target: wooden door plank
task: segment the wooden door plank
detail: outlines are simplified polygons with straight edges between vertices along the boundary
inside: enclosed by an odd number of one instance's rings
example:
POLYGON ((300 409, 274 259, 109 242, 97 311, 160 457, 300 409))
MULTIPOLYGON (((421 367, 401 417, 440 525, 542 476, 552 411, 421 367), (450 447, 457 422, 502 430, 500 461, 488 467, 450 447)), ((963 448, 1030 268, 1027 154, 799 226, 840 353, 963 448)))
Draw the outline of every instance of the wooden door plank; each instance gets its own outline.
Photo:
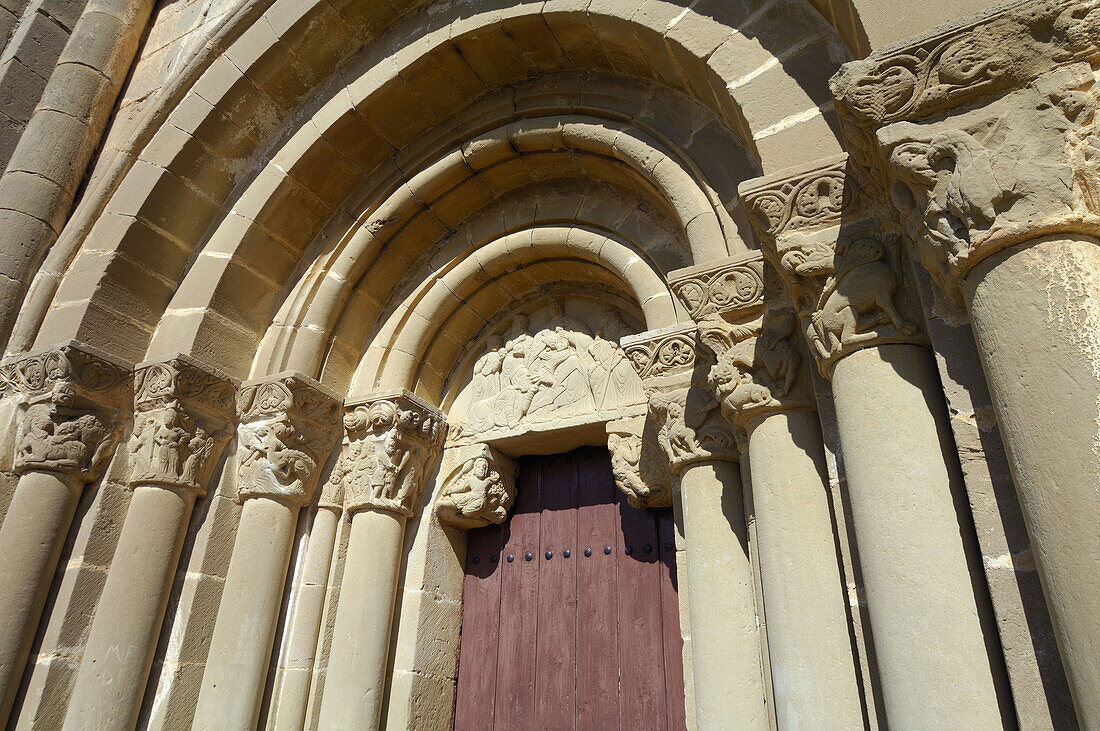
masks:
POLYGON ((577 590, 576 559, 573 553, 576 548, 577 463, 579 455, 575 452, 544 459, 542 468, 540 547, 536 560, 539 566, 539 600, 537 630, 536 688, 536 727, 540 729, 571 729, 575 727, 577 590), (570 551, 569 557, 564 556, 565 549, 570 551))
POLYGON ((661 607, 667 718, 669 731, 686 731, 686 717, 684 687, 683 643, 679 618, 678 589, 676 568, 675 529, 672 507, 656 511, 658 526, 661 607))
POLYGON ((615 501, 616 488, 613 481, 608 453, 604 450, 587 450, 581 457, 578 470, 577 549, 578 592, 577 661, 577 728, 586 731, 602 731, 617 728, 619 715, 618 618, 618 599, 616 584, 618 510, 615 501), (604 546, 611 547, 611 554, 604 554, 604 546), (585 557, 585 549, 590 550, 592 555, 585 557))
POLYGON ((508 731, 530 726, 534 713, 536 618, 539 592, 538 581, 539 564, 533 557, 539 545, 540 480, 537 460, 523 459, 520 464, 515 512, 509 522, 503 549, 500 628, 494 728, 508 731), (531 561, 524 560, 527 553, 532 555, 531 561), (510 555, 514 557, 510 563, 506 558, 510 555))
POLYGON ((468 535, 465 580, 463 598, 463 615, 455 721, 455 731, 477 731, 493 727, 494 703, 497 675, 497 659, 500 622, 501 579, 500 554, 504 533, 503 526, 491 526, 470 531, 468 535))
POLYGON ((619 656, 621 683, 619 728, 624 729, 664 729, 666 721, 664 667, 660 586, 656 521, 651 513, 630 507, 620 492, 615 496, 619 508, 620 544, 618 552, 618 580, 620 651, 619 656))

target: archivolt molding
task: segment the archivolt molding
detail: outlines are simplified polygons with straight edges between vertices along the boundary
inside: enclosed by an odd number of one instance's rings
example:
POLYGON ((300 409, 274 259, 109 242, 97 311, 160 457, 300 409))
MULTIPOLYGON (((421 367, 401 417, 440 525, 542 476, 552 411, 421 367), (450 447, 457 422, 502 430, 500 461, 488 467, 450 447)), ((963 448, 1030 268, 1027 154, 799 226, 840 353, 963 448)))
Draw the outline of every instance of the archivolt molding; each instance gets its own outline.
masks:
MULTIPOLYGON (((179 111, 170 118, 172 126, 194 136, 196 141, 214 160, 219 155, 227 155, 223 169, 230 172, 207 177, 197 176, 190 162, 195 152, 195 145, 185 145, 184 151, 159 134, 153 136, 141 161, 122 180, 117 193, 104 210, 103 223, 96 238, 97 249, 112 260, 121 256, 132 262, 140 258, 140 252, 132 249, 127 240, 135 226, 146 230, 137 236, 146 242, 157 241, 157 248, 189 248, 204 235, 207 225, 232 190, 239 187, 239 172, 255 167, 242 160, 240 150, 247 149, 246 156, 265 148, 270 129, 281 128, 279 122, 290 117, 282 109, 274 112, 275 125, 262 116, 272 114, 274 98, 279 97, 279 104, 299 105, 308 88, 318 88, 315 74, 310 73, 310 83, 297 86, 294 73, 286 76, 292 93, 283 88, 274 97, 265 92, 273 77, 268 72, 251 78, 254 63, 270 69, 270 58, 261 44, 255 47, 259 52, 242 53, 234 59, 245 71, 235 84, 209 83, 206 75, 197 83, 193 95, 185 96, 179 111), (175 214, 169 215, 162 205, 164 196, 172 198, 175 214), (244 103, 243 96, 258 95, 254 103, 244 103), (198 110, 207 100, 214 105, 214 109, 198 110)), ((333 76, 332 86, 323 95, 347 97, 334 92, 344 85, 361 103, 344 102, 324 115, 340 126, 340 132, 331 127, 323 143, 309 144, 305 138, 294 140, 285 150, 310 151, 295 163, 292 158, 274 160, 279 168, 262 173, 263 185, 284 203, 293 199, 309 200, 311 209, 332 211, 336 205, 331 184, 342 176, 333 172, 370 168, 382 158, 372 158, 376 151, 387 154, 385 142, 399 149, 433 124, 461 108, 439 91, 453 88, 460 70, 450 62, 457 47, 469 51, 484 39, 501 37, 484 31, 498 22, 499 16, 495 14, 455 18, 437 14, 397 24, 388 32, 395 41, 390 47, 404 49, 397 59, 385 59, 395 75, 372 73, 349 85, 342 80, 373 68, 383 58, 378 52, 384 44, 374 42, 341 80, 333 76), (408 100, 402 114, 392 114, 386 100, 395 100, 398 95, 408 100), (348 125, 357 126, 365 119, 366 126, 356 142, 349 144, 348 125), (433 86, 434 94, 408 82, 409 77, 433 86), (395 42, 405 36, 422 39, 422 43, 395 42), (425 53, 435 49, 441 54, 430 63, 425 53), (454 26, 432 29, 435 23, 454 26), (412 73, 413 68, 426 72, 422 74, 412 73)), ((530 65, 531 56, 517 47, 515 55, 510 55, 513 41, 504 40, 504 55, 496 59, 496 65, 472 61, 478 68, 461 71, 488 92, 522 79, 526 74, 575 67, 621 72, 598 54, 581 62, 563 53, 557 60, 538 68, 530 65)), ((749 128, 738 116, 735 103, 729 98, 724 86, 741 77, 730 72, 730 78, 724 78, 722 69, 712 68, 707 73, 714 74, 714 91, 701 91, 694 82, 679 78, 672 85, 700 98, 706 104, 713 104, 733 128, 741 131, 750 148, 755 144, 754 135, 744 133, 749 128)), ((572 28, 574 15, 551 7, 540 8, 540 13, 530 13, 518 8, 509 21, 544 37, 546 23, 564 32, 566 27, 572 28)), ((334 64, 350 41, 370 35, 334 30, 333 39, 339 39, 325 54, 309 59, 309 63, 334 64)), ((779 45, 771 19, 730 17, 733 28, 742 19, 750 25, 759 21, 763 24, 747 32, 765 45, 779 45)), ((303 211, 292 212, 287 205, 266 205, 261 202, 258 208, 244 208, 240 211, 245 217, 257 219, 278 211, 282 221, 303 211)), ((648 66, 645 53, 638 47, 636 57, 641 64, 628 70, 664 83, 672 82, 648 66)), ((127 332, 124 343, 148 341, 148 334, 140 334, 139 322, 122 319, 116 323, 127 332)), ((677 45, 680 33, 669 25, 671 19, 659 23, 653 39, 677 45)), ((109 301, 97 299, 83 308, 109 320, 119 318, 111 310, 109 301)), ((163 281, 151 287, 150 292, 169 290, 179 274, 163 271, 163 281)), ((819 116, 800 126, 803 130, 816 125, 822 127, 821 140, 832 137, 819 116)), ((66 292, 57 301, 75 304, 87 300, 75 290, 66 292)), ((59 320, 43 323, 52 338, 68 326, 59 320)), ((297 41, 292 28, 301 27, 280 17, 277 24, 288 29, 291 46, 297 41)), ((534 37, 529 34, 509 35, 525 46, 534 37)), ((728 53, 716 54, 708 52, 710 59, 736 57, 735 48, 728 53)), ((235 73, 226 64, 216 64, 220 75, 235 73)), ((723 27, 713 20, 700 16, 699 21, 708 26, 723 27)), ((739 35, 715 35, 736 45, 739 35)), ((556 34, 551 31, 549 40, 553 48, 560 49, 556 34)), ((186 258, 169 256, 168 266, 173 267, 186 258)), ((682 63, 692 57, 692 52, 684 46, 682 63)), ((639 42, 635 32, 629 39, 628 47, 639 42)), ((580 13, 581 28, 591 30, 580 13)), ((460 92, 464 105, 471 96, 460 92)), ((464 55, 464 59, 478 59, 478 54, 464 55)), ((182 324, 195 332, 196 323, 182 324)), ((269 228, 280 229, 272 218, 269 228)), ((595 48, 600 45, 598 38, 591 38, 595 48)), ((645 17, 644 23, 655 21, 656 17, 645 17)), ((303 18, 312 11, 308 8, 303 8, 303 18)), ((830 34, 821 35, 826 45, 830 34)), ((41 315, 28 313, 31 320, 41 315)), ((216 337, 208 332, 201 337, 216 337)), ((796 81, 791 88, 799 89, 796 81)))

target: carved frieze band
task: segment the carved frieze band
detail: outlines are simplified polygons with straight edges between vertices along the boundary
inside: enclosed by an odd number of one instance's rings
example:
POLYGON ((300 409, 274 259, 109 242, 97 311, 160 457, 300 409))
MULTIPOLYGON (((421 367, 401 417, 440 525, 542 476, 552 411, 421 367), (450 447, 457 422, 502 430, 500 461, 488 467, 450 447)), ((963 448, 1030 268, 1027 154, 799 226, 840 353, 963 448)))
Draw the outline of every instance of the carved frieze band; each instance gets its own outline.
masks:
POLYGON ((858 124, 874 128, 896 121, 925 118, 952 108, 958 108, 1009 89, 1020 88, 1043 73, 1065 64, 1100 59, 1100 5, 1094 0, 1022 0, 938 29, 909 43, 871 54, 865 59, 845 64, 830 83, 840 111, 851 114, 858 124))
POLYGON ((720 315, 731 311, 746 315, 762 307, 764 287, 762 254, 757 250, 715 263, 678 270, 669 274, 669 285, 688 310, 693 320, 720 315))
POLYGON ((836 360, 855 350, 885 343, 921 342, 919 304, 906 284, 899 239, 864 209, 850 207, 844 194, 837 191, 856 185, 844 174, 846 163, 844 155, 805 168, 746 182, 739 188, 763 247, 796 308, 805 337, 823 375, 828 377, 836 360), (779 203, 810 189, 836 204, 806 208, 797 218, 788 217, 779 203))
POLYGON ((459 528, 468 529, 504 523, 516 497, 517 490, 516 479, 517 467, 513 460, 483 442, 456 448, 459 453, 454 455, 458 466, 447 475, 440 495, 435 504, 435 511, 440 522, 459 528))
POLYGON ((691 373, 695 366, 697 354, 696 349, 697 334, 694 323, 685 323, 656 330, 652 330, 636 335, 623 337, 621 342, 627 356, 637 373, 643 380, 652 378, 691 373))
POLYGON ((346 510, 353 511, 368 508, 392 511, 407 516, 412 516, 422 488, 440 454, 447 427, 443 414, 437 409, 408 391, 403 389, 376 395, 362 402, 348 406, 343 419, 346 436, 343 452, 331 479, 342 482, 346 510))
POLYGON ((131 484, 155 484, 186 489, 200 495, 204 494, 212 470, 232 434, 236 387, 232 379, 181 354, 167 361, 142 364, 135 369, 134 406, 134 428, 130 443, 131 484))
POLYGON ((20 399, 21 414, 16 442, 15 471, 42 470, 77 476, 87 482, 97 479, 115 446, 121 426, 119 413, 131 398, 131 369, 127 364, 81 344, 73 342, 47 350, 11 359, 0 366, 0 388, 20 399))
POLYGON ((638 508, 656 508, 667 507, 672 504, 674 475, 670 472, 669 457, 661 448, 655 423, 644 416, 635 416, 608 422, 606 428, 613 475, 617 486, 627 497, 629 505, 638 508))
POLYGON ((237 393, 238 437, 238 494, 241 500, 252 497, 269 497, 304 506, 312 499, 320 466, 326 461, 339 436, 340 426, 340 397, 328 388, 299 373, 286 373, 243 383, 237 393))

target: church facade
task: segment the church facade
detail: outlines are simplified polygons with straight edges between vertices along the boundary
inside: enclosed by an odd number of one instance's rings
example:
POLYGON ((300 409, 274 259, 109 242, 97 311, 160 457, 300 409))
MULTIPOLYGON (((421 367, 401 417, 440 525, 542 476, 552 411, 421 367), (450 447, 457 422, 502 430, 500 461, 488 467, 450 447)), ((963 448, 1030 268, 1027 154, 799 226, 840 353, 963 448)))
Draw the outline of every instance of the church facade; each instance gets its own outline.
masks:
POLYGON ((817 729, 1100 729, 1100 3, 1092 0, 913 2, 874 0, 0 0, 0 345, 0 723, 15 729, 817 729))

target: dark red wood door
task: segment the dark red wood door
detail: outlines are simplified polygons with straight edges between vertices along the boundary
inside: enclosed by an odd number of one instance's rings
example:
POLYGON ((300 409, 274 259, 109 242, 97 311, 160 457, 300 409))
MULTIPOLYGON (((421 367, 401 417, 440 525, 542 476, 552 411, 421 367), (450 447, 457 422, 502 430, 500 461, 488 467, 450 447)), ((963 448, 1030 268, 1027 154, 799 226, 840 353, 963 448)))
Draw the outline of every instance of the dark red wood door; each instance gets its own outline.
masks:
POLYGON ((461 731, 493 729, 685 729, 682 651, 678 613, 672 511, 634 510, 614 485, 607 449, 586 448, 563 455, 521 458, 516 507, 508 524, 470 531, 467 552, 463 619, 455 727, 461 731))

